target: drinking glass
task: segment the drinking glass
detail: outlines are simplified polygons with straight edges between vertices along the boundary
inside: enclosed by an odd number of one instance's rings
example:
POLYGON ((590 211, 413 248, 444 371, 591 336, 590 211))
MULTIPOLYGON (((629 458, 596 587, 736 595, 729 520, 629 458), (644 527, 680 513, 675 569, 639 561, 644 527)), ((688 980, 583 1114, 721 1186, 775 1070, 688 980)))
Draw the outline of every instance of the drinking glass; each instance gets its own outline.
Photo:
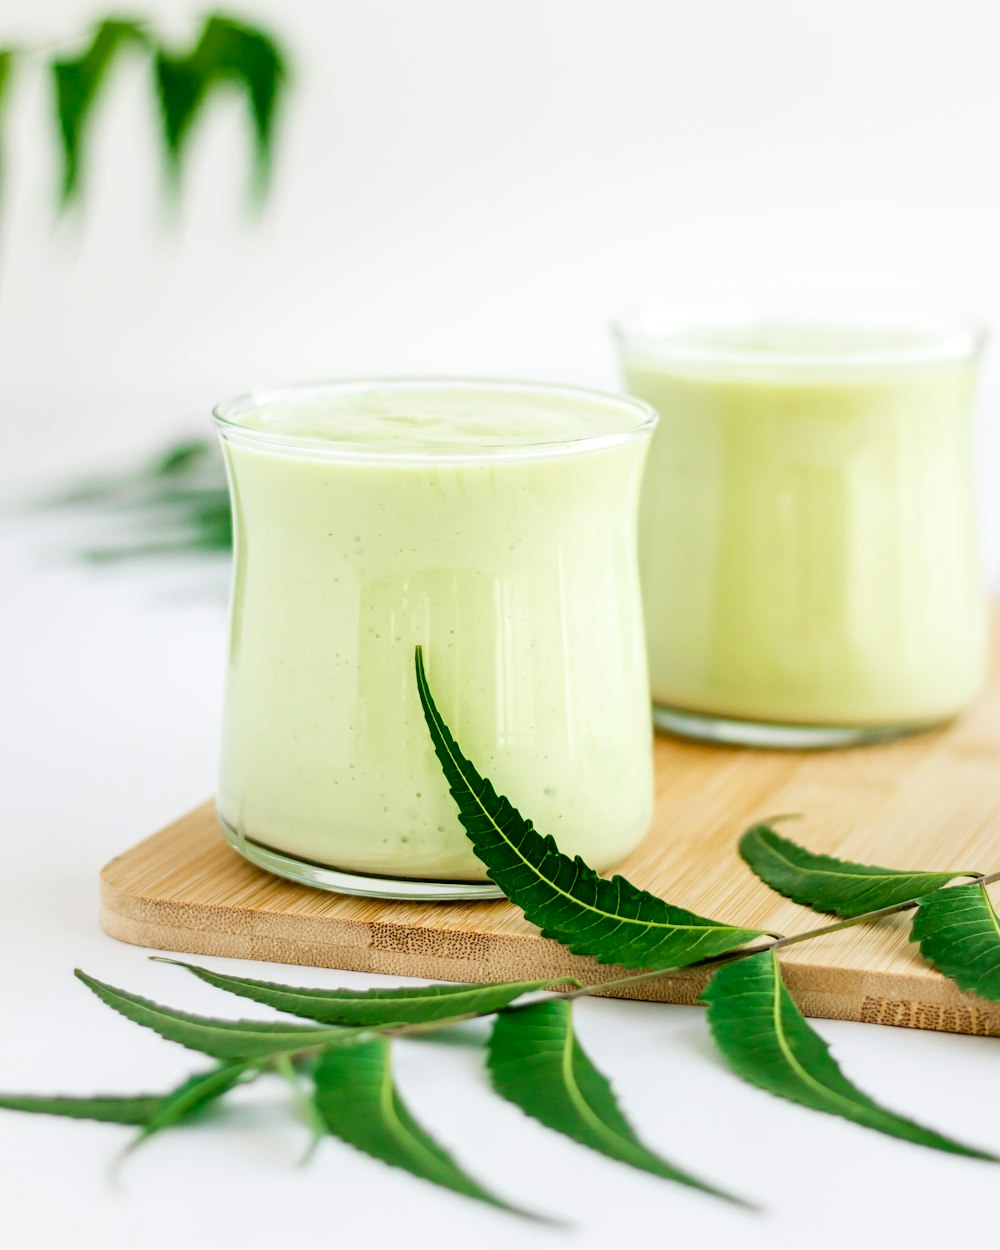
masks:
POLYGON ((655 721, 665 729, 698 738, 772 747, 834 746, 887 737, 947 721, 971 702, 985 678, 987 615, 977 533, 972 450, 973 397, 984 335, 979 325, 907 299, 776 293, 696 300, 647 308, 622 320, 616 331, 628 388, 661 414, 650 452, 641 506, 640 555, 655 721))
POLYGON ((414 649, 422 644, 430 685, 446 722, 475 766, 568 855, 580 854, 600 870, 616 864, 641 840, 651 819, 652 783, 648 682, 636 558, 636 524, 640 478, 655 413, 639 400, 564 387, 504 382, 369 380, 260 392, 228 401, 214 411, 229 475, 233 510, 235 559, 218 813, 225 834, 239 853, 276 874, 338 891, 391 898, 484 898, 498 895, 463 830, 424 722, 414 676, 414 649))

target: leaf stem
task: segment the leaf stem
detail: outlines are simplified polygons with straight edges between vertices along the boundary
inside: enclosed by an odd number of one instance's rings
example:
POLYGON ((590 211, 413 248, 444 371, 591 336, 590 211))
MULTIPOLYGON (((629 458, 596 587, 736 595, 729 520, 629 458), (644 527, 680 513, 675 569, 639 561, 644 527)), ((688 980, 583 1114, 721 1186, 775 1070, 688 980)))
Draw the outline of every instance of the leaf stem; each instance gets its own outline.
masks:
POLYGON ((748 947, 743 947, 685 965, 639 973, 582 987, 577 990, 561 993, 553 996, 571 1001, 581 997, 599 995, 611 990, 625 988, 658 979, 729 962, 771 949, 776 945, 776 941, 758 943, 748 947))

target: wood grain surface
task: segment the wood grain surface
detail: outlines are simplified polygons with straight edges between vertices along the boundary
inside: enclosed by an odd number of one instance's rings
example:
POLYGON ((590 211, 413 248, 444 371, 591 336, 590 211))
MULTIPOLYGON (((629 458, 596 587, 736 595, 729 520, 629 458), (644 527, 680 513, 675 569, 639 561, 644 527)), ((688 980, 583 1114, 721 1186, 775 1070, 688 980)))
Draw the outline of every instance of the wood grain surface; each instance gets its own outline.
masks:
MULTIPOLYGON (((677 904, 728 922, 790 933, 818 927, 824 921, 762 886, 736 855, 736 838, 752 822, 781 812, 803 814, 783 831, 816 851, 902 868, 1000 871, 1000 664, 988 689, 969 714, 948 728, 879 746, 803 754, 708 747, 659 736, 655 745, 657 802, 652 832, 621 869, 631 880, 677 904)), ((115 938, 149 948, 443 980, 486 981, 573 975, 590 984, 624 975, 622 969, 573 956, 525 921, 517 908, 505 901, 473 903, 394 903, 337 895, 295 885, 249 865, 224 843, 209 802, 110 862, 102 871, 102 927, 115 938)), ((1000 1037, 1000 1006, 964 993, 929 967, 909 940, 906 915, 790 947, 783 959, 790 990, 808 1015, 1000 1037)), ((690 971, 633 988, 629 997, 689 1004, 697 999, 706 974, 690 971)))

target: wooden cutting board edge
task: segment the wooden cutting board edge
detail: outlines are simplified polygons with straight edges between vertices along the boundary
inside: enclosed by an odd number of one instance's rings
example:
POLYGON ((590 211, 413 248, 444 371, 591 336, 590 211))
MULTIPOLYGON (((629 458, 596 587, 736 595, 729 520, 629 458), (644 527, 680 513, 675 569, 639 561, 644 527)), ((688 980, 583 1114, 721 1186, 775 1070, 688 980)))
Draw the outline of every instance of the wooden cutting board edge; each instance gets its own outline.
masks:
MULTIPOLYGON (((129 892, 117 883, 120 856, 106 865, 101 874, 101 927, 109 936, 126 943, 156 950, 405 977, 414 976, 413 959, 419 957, 421 979, 478 982, 574 976, 587 985, 628 975, 627 969, 572 955, 556 942, 530 934, 476 934, 451 932, 443 944, 441 931, 411 928, 395 922, 340 921, 333 935, 328 921, 246 908, 218 907, 152 898, 129 892)), ((995 1037, 1000 1037, 1000 1005, 963 993, 946 977, 823 967, 797 962, 792 952, 782 960, 786 983, 799 1008, 808 1016, 995 1037)), ((695 1005, 710 973, 694 970, 609 992, 609 996, 640 1001, 695 1005)))

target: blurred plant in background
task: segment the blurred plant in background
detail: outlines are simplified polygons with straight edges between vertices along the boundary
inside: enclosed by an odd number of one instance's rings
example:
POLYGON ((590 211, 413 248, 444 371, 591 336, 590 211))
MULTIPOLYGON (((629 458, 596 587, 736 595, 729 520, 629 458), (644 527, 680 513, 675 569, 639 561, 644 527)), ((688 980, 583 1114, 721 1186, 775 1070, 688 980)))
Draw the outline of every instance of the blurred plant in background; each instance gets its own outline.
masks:
MULTIPOLYGON (((141 55, 149 61, 168 190, 175 194, 180 185, 184 153, 195 123, 210 98, 235 87, 245 100, 252 131, 254 161, 251 188, 253 203, 260 204, 270 184, 276 115, 289 78, 287 57, 272 34, 232 16, 218 13, 204 18, 185 51, 163 43, 153 24, 133 17, 110 16, 98 21, 80 40, 81 51, 71 56, 44 53, 28 47, 0 49, 0 113, 10 106, 19 60, 44 58, 51 77, 56 133, 63 162, 58 204, 62 210, 83 201, 87 140, 96 102, 107 85, 110 69, 122 56, 141 55)), ((181 442, 133 472, 90 480, 44 502, 50 506, 86 508, 122 520, 128 515, 128 544, 96 547, 82 552, 89 559, 105 562, 141 555, 228 551, 232 536, 228 497, 221 455, 213 442, 201 440, 181 442)))
POLYGON ((95 106, 115 62, 125 55, 143 55, 150 64, 169 186, 179 186, 183 155, 193 124, 209 98, 235 86, 246 100, 253 133, 255 162, 252 188, 258 202, 269 184, 277 107, 288 78, 286 57, 271 34, 221 13, 206 17, 187 52, 162 44, 153 24, 130 17, 109 17, 95 23, 77 56, 49 55, 30 48, 0 48, 0 108, 9 108, 18 62, 25 58, 46 59, 52 83, 54 110, 62 159, 60 203, 63 208, 82 199, 87 134, 95 106))
POLYGON ((185 553, 227 553, 233 544, 230 510, 223 460, 216 444, 207 440, 192 440, 177 444, 135 471, 92 479, 44 501, 44 506, 78 508, 112 520, 116 529, 129 532, 129 542, 85 548, 80 554, 91 562, 108 563, 130 558, 185 553))

